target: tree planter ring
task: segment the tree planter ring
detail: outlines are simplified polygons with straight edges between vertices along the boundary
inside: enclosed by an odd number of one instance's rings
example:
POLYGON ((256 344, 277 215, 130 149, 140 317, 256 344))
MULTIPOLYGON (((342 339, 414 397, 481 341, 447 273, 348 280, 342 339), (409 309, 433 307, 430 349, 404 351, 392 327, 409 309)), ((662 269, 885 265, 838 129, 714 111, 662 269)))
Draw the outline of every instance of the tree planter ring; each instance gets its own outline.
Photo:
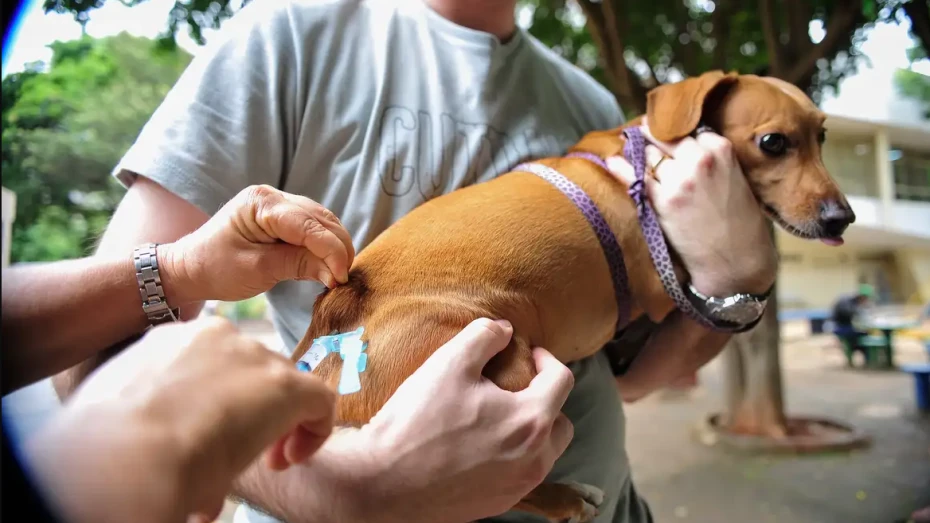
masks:
POLYGON ((784 438, 733 433, 720 426, 721 413, 714 413, 702 419, 696 429, 696 437, 703 444, 709 446, 720 446, 728 450, 751 454, 807 454, 846 451, 864 448, 871 445, 871 438, 859 429, 827 418, 794 416, 787 419, 788 434, 784 438))

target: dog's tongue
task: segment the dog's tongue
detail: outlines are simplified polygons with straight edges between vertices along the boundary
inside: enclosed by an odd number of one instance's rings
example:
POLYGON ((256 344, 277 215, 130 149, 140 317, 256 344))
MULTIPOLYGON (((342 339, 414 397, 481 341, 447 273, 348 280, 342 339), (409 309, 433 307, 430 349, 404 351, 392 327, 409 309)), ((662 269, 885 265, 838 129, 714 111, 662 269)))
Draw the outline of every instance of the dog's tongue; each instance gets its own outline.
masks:
POLYGON ((830 246, 840 246, 844 244, 844 240, 841 238, 821 238, 821 241, 826 244, 830 246))

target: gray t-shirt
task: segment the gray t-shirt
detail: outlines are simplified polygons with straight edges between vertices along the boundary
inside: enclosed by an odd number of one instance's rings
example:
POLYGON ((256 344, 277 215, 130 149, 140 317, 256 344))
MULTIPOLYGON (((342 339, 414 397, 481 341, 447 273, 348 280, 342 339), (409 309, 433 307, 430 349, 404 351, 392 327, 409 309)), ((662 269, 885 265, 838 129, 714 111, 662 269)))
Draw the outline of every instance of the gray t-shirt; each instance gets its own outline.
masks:
MULTIPOLYGON (((419 0, 256 0, 234 17, 189 66, 113 173, 128 187, 135 173, 146 176, 211 215, 244 187, 264 183, 316 200, 341 218, 359 252, 393 222, 432 197, 503 174, 522 160, 560 154, 588 131, 618 126, 624 119, 611 93, 522 30, 504 44, 489 34, 461 27, 439 16, 419 0)), ((606 356, 601 354, 571 365, 577 383, 563 410, 575 424, 575 438, 551 474, 550 480, 575 480, 602 487, 608 495, 597 522, 636 523, 647 520, 647 511, 632 489, 624 441, 624 416, 606 356)), ((307 329, 319 283, 291 281, 277 285, 267 293, 276 328, 290 351, 307 329)), ((271 522, 257 512, 242 508, 236 521, 271 522)), ((509 513, 492 521, 544 521, 523 513, 509 513)))

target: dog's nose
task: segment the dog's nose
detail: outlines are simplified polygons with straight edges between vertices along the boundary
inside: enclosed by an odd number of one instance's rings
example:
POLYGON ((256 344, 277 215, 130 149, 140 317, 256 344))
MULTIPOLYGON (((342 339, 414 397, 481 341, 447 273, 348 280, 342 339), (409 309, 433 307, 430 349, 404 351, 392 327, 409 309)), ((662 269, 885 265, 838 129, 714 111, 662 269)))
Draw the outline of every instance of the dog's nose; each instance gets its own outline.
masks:
POLYGON ((844 232, 849 225, 855 222, 855 215, 852 209, 846 204, 842 204, 834 200, 826 200, 821 202, 820 207, 820 224, 823 230, 824 236, 835 238, 841 237, 844 232))

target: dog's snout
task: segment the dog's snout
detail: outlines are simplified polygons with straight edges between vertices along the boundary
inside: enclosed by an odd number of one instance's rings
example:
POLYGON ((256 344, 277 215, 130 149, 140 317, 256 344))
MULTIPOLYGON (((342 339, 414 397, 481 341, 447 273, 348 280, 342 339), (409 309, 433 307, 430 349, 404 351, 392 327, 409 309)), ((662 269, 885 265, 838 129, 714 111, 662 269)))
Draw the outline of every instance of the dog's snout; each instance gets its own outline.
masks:
POLYGON ((824 232, 824 236, 836 238, 841 237, 849 225, 855 222, 855 214, 848 204, 839 202, 835 200, 823 200, 820 205, 820 224, 824 232))

